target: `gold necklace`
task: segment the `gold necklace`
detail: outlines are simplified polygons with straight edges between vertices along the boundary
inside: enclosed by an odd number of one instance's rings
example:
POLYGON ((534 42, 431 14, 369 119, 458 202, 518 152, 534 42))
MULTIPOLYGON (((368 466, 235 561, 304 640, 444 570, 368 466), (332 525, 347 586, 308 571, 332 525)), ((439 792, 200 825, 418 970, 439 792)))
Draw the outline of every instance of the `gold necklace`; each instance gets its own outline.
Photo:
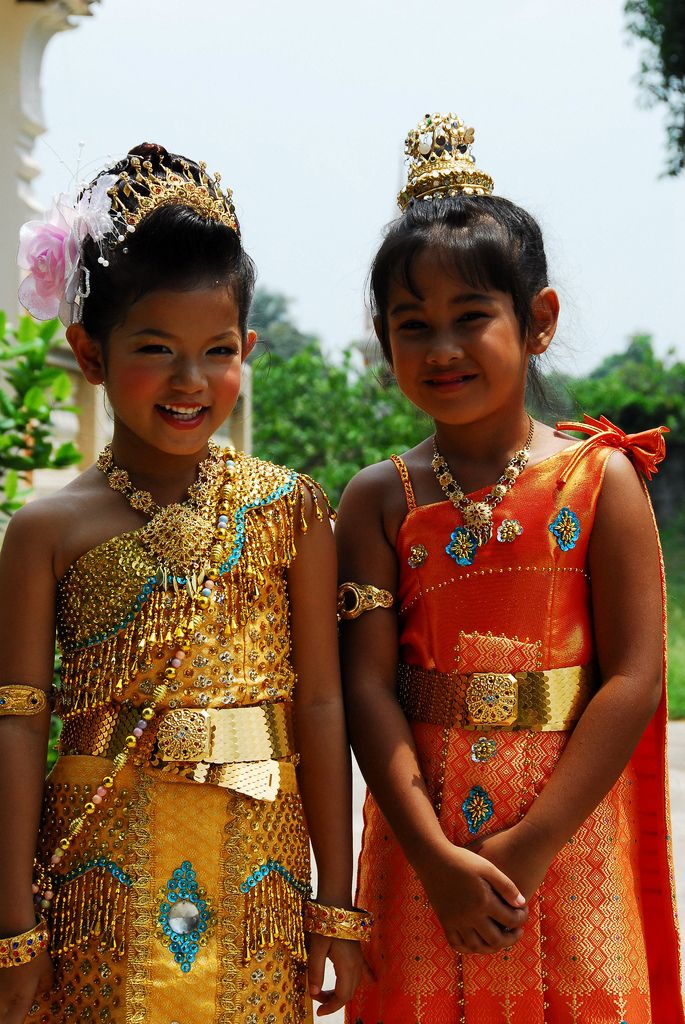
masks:
POLYGON ((161 506, 154 500, 150 492, 134 488, 127 471, 113 462, 111 445, 107 445, 98 458, 96 465, 104 474, 110 487, 124 496, 132 508, 149 516, 151 521, 139 530, 137 536, 143 546, 159 559, 162 576, 168 570, 172 577, 201 579, 208 563, 208 556, 214 537, 213 512, 220 486, 225 482, 227 467, 226 459, 231 459, 233 453, 227 452, 225 459, 219 446, 209 441, 209 456, 199 464, 197 480, 188 488, 188 497, 182 502, 161 506))
MULTIPOLYGON (((127 470, 116 465, 113 460, 111 444, 107 444, 98 457, 96 466, 104 474, 111 489, 122 494, 134 509, 152 517, 163 511, 163 507, 156 503, 150 492, 135 488, 130 479, 127 470)), ((198 466, 197 479, 188 487, 188 496, 183 503, 173 503, 190 505, 199 510, 207 508, 210 504, 217 482, 223 471, 224 463, 220 456, 221 449, 213 441, 209 441, 209 454, 198 466)))
POLYGON ((437 436, 433 436, 433 452, 432 467, 442 491, 457 510, 461 513, 467 530, 473 537, 478 546, 486 544, 492 535, 492 523, 493 511, 514 484, 528 462, 534 433, 534 420, 529 416, 529 430, 524 446, 513 455, 490 492, 481 501, 474 501, 467 497, 458 483, 454 480, 447 463, 437 447, 437 436))

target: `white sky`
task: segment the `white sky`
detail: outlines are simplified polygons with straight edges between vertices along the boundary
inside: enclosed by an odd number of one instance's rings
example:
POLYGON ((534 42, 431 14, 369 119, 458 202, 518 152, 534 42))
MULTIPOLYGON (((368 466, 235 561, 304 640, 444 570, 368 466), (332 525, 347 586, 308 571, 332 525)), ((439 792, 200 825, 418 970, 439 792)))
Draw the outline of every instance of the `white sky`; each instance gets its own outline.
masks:
POLYGON ((363 296, 369 262, 394 211, 405 134, 426 112, 454 110, 476 129, 475 158, 494 177, 496 191, 525 206, 541 219, 553 282, 562 294, 562 320, 555 344, 557 366, 585 372, 637 330, 652 331, 661 352, 672 346, 685 359, 681 256, 685 231, 685 180, 658 180, 664 164, 663 109, 641 110, 636 79, 641 49, 626 36, 622 0, 488 0, 487 5, 459 0, 354 0, 280 3, 275 0, 103 0, 93 16, 50 42, 44 66, 46 136, 37 144, 37 158, 44 171, 35 188, 42 203, 69 185, 83 140, 82 178, 143 140, 155 141, 216 168, 233 188, 246 246, 258 265, 260 283, 291 296, 297 324, 336 349, 365 334, 363 296))

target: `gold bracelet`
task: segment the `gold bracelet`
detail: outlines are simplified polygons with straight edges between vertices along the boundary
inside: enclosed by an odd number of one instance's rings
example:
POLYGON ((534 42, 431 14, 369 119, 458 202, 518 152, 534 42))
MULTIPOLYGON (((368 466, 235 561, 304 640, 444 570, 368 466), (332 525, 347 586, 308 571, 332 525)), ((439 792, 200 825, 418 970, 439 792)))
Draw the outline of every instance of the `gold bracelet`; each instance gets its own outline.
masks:
POLYGON ((304 913, 304 929, 308 932, 334 938, 365 942, 369 940, 373 923, 373 917, 367 911, 356 908, 350 910, 322 905, 311 899, 305 902, 304 913))
POLYGON ((33 928, 17 936, 0 939, 0 968, 6 968, 21 965, 29 962, 42 952, 47 949, 50 936, 46 923, 41 919, 33 928))
POLYGON ((355 619, 365 612, 377 608, 391 608, 395 600, 389 591, 370 585, 363 585, 352 582, 344 582, 338 589, 337 611, 339 620, 348 620, 355 619))
POLYGON ((0 716, 10 715, 21 716, 30 716, 38 714, 48 708, 48 695, 44 690, 29 685, 20 684, 0 686, 0 716))

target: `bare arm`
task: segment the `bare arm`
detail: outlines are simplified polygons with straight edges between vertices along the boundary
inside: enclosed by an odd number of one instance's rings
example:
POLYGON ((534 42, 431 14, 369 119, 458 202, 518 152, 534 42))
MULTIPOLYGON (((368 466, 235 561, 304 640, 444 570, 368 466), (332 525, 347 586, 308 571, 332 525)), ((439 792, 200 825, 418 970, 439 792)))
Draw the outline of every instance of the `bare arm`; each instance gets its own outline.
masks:
MULTIPOLYGON (((451 845, 442 831, 422 775, 411 730, 396 698, 398 626, 395 610, 376 609, 343 625, 343 672, 350 732, 355 753, 367 782, 412 866, 420 877, 454 947, 467 951, 486 951, 516 941, 518 931, 505 935, 496 924, 513 929, 523 923, 526 913, 514 909, 519 892, 502 873, 490 874, 481 858, 451 845)), ((383 464, 364 471, 348 486, 342 501, 336 533, 341 581, 367 582, 395 593, 397 585, 397 560, 384 529, 383 497, 395 483, 393 470, 383 464)))
MULTIPOLYGON (((55 583, 50 542, 51 526, 45 522, 44 513, 29 506, 14 516, 8 527, 0 559, 0 686, 12 683, 27 684, 49 692, 53 673, 55 621, 55 583)), ((45 773, 45 761, 50 719, 48 710, 33 717, 0 717, 0 862, 4 866, 0 878, 0 935, 15 935, 32 928, 35 922, 32 893, 32 867, 36 846, 45 773)), ((22 1020, 40 978, 45 976, 47 957, 40 957, 31 964, 1 971, 0 1008, 8 1011, 7 1021, 22 1020)))
MULTIPOLYGON (((297 555, 288 571, 293 659, 297 680, 295 691, 295 726, 297 749, 300 755, 298 778, 316 862, 318 878, 317 899, 323 904, 345 908, 352 907, 351 768, 340 681, 336 617, 336 563, 334 542, 329 522, 318 522, 307 502, 308 531, 299 539, 297 555)), ((351 997, 360 977, 361 957, 357 943, 311 935, 309 942, 309 970, 310 992, 322 1002, 320 1015, 332 1013, 351 997), (334 961, 337 978, 335 993, 320 993, 326 955, 334 961)))
MULTIPOLYGON (((522 868, 512 866, 512 873, 526 894, 539 884, 551 860, 603 798, 623 770, 657 706, 661 695, 662 601, 657 543, 648 503, 634 469, 623 455, 613 454, 608 464, 596 514, 589 554, 592 585, 593 618, 600 674, 603 684, 582 715, 549 782, 518 826, 511 830, 516 852, 512 853, 522 868)), ((481 850, 489 857, 488 846, 492 841, 486 840, 481 850)), ((499 852, 494 850, 496 863, 501 863, 499 852)), ((494 837, 494 849, 500 841, 494 837)))

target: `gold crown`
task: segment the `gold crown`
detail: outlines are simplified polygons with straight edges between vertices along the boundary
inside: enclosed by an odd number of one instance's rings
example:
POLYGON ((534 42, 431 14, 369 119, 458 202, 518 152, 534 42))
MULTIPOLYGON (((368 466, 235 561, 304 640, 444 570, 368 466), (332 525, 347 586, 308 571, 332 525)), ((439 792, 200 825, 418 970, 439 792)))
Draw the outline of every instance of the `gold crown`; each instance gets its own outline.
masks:
POLYGON ((494 187, 493 179, 486 173, 476 168, 471 149, 474 138, 474 129, 466 126, 456 114, 426 114, 418 126, 409 132, 405 141, 408 169, 408 182, 396 199, 402 211, 412 199, 425 199, 440 198, 461 193, 469 195, 490 195, 494 187))
MULTIPOLYGON (((182 174, 162 164, 160 168, 165 176, 156 175, 151 161, 132 156, 130 163, 134 173, 124 171, 119 174, 117 183, 108 190, 112 203, 111 212, 113 217, 122 222, 128 232, 133 232, 143 219, 156 209, 165 205, 177 205, 189 207, 204 217, 224 224, 240 236, 240 230, 232 198, 232 189, 221 190, 219 173, 215 173, 213 181, 207 176, 205 162, 199 162, 199 183, 196 179, 188 162, 181 161, 182 174)), ((115 241, 123 241, 124 235, 118 234, 115 241)))

